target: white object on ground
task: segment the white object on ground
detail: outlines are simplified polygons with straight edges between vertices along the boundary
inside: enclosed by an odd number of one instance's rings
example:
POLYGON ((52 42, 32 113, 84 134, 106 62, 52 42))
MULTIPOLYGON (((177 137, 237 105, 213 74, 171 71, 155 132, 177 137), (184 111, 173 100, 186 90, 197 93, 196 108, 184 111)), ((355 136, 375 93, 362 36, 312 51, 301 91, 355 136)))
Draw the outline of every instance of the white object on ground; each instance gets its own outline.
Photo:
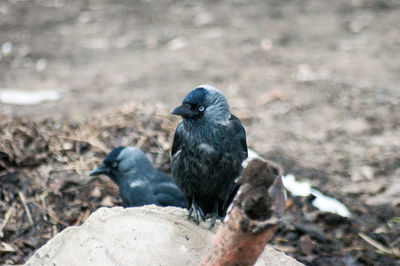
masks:
POLYGON ((52 90, 25 91, 23 90, 9 89, 0 90, 0 101, 7 104, 24 105, 35 105, 40 103, 44 101, 55 101, 59 99, 59 92, 52 90))
POLYGON ((287 175, 283 176, 283 183, 287 190, 291 192, 295 196, 301 196, 305 197, 311 195, 312 195, 316 198, 312 201, 312 205, 322 211, 327 212, 335 213, 343 217, 350 217, 351 215, 350 211, 348 210, 346 206, 337 200, 331 197, 327 196, 323 194, 319 191, 310 187, 312 186, 307 182, 302 182, 296 181, 295 176, 291 174, 287 175))
POLYGON ((337 200, 331 197, 327 196, 323 194, 319 191, 313 188, 311 194, 316 197, 312 202, 313 206, 317 208, 322 211, 327 212, 335 213, 343 217, 350 217, 351 215, 350 211, 346 208, 346 206, 337 200))
POLYGON ((253 150, 249 148, 248 151, 248 158, 263 158, 253 150))
POLYGON ((302 182, 296 181, 295 175, 289 174, 284 176, 282 180, 285 187, 285 188, 291 192, 293 196, 300 196, 305 197, 310 195, 311 193, 311 185, 307 182, 302 182))
POLYGON ((13 48, 13 46, 11 42, 6 42, 2 44, 1 48, 1 52, 4 54, 8 54, 12 52, 13 48))

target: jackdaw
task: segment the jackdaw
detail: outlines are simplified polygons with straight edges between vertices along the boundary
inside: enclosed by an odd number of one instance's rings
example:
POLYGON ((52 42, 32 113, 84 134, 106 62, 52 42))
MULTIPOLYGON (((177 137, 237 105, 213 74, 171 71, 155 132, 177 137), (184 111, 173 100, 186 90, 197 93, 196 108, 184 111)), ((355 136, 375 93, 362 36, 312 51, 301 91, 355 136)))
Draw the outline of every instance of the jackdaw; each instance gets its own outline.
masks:
POLYGON ((223 217, 237 190, 234 180, 240 175, 242 168, 241 163, 247 156, 246 134, 241 122, 237 117, 231 114, 228 103, 220 91, 208 85, 202 85, 191 91, 184 99, 182 105, 174 109, 171 113, 182 117, 182 121, 177 126, 172 147, 172 176, 185 195, 190 205, 188 219, 193 213, 195 222, 199 224, 199 216, 204 220, 211 217, 210 228, 214 225, 215 221, 223 217))
POLYGON ((124 207, 133 207, 154 204, 158 206, 172 206, 188 208, 188 204, 185 197, 181 191, 170 176, 162 172, 155 169, 152 164, 143 152, 138 148, 131 146, 119 147, 114 149, 106 156, 104 160, 97 168, 90 172, 91 176, 103 174, 109 177, 119 186, 120 192, 124 207))

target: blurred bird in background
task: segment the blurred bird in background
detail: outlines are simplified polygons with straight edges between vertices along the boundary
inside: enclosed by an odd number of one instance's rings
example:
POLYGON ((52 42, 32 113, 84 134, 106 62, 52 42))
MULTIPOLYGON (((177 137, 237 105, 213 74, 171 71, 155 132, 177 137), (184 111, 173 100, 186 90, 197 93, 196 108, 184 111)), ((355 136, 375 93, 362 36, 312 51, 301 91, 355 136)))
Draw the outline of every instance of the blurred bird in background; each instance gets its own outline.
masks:
POLYGON ((223 217, 237 190, 234 180, 240 175, 242 168, 241 163, 247 156, 246 134, 240 120, 230 112, 229 106, 224 96, 216 89, 208 85, 202 85, 191 91, 184 99, 182 105, 174 109, 171 113, 182 117, 182 121, 178 124, 174 137, 171 154, 172 158, 172 176, 186 197, 190 206, 188 218, 194 215, 195 222, 199 224, 199 216, 204 220, 211 217, 210 228, 214 226, 215 221, 223 217))
POLYGON ((131 146, 119 147, 114 149, 106 156, 104 160, 97 168, 90 172, 91 177, 102 174, 109 176, 119 187, 124 207, 133 207, 154 204, 158 206, 174 206, 184 208, 188 208, 188 204, 185 197, 181 191, 170 176, 162 172, 155 169, 152 164, 143 152, 138 148, 131 146))

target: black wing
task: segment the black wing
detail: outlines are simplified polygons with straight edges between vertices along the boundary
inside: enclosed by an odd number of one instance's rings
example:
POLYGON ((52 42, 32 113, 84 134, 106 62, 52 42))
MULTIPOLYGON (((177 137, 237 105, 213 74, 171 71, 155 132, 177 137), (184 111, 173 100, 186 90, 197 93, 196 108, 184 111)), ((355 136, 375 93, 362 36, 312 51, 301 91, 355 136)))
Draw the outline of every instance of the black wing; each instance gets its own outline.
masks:
POLYGON ((147 186, 134 187, 136 188, 132 189, 129 185, 125 184, 126 185, 119 186, 120 190, 120 194, 123 202, 123 206, 126 207, 135 207, 142 206, 147 204, 151 204, 155 203, 154 200, 153 196, 149 190, 147 186))
POLYGON ((171 155, 172 156, 180 149, 182 141, 182 136, 181 138, 183 124, 180 122, 177 127, 175 132, 172 146, 171 155))
POLYGON ((230 120, 230 126, 234 132, 236 137, 237 137, 241 144, 243 150, 244 156, 243 160, 244 158, 245 160, 248 156, 248 153, 246 139, 246 133, 244 128, 241 122, 236 116, 232 114, 230 120))
POLYGON ((187 208, 188 206, 187 200, 182 192, 178 187, 172 178, 172 177, 158 170, 152 184, 152 192, 156 201, 158 205, 163 206, 174 206, 178 207, 187 208))
POLYGON ((157 203, 162 206, 173 206, 185 208, 188 208, 188 204, 186 198, 176 185, 172 183, 162 183, 164 184, 159 184, 155 190, 154 191, 154 196, 157 203))

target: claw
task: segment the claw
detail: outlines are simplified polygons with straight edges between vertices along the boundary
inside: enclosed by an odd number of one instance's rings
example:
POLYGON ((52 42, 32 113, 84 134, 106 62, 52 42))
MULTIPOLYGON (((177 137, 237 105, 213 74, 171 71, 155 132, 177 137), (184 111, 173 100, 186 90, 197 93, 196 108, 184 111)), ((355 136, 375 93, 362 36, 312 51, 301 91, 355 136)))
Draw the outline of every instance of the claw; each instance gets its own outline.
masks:
POLYGON ((219 216, 218 213, 218 200, 215 204, 214 211, 211 213, 207 214, 206 219, 211 218, 209 229, 210 230, 211 230, 213 226, 214 226, 217 219, 221 220, 222 221, 223 221, 223 217, 219 216))
POLYGON ((203 211, 195 202, 193 196, 192 204, 189 210, 189 212, 187 217, 189 220, 192 216, 192 213, 194 217, 193 218, 197 225, 199 224, 200 220, 199 221, 199 216, 204 222, 205 220, 205 216, 203 211))
POLYGON ((205 215, 202 209, 196 205, 198 209, 198 211, 200 214, 200 216, 204 223, 205 219, 205 215))
POLYGON ((192 214, 194 209, 193 208, 193 203, 189 210, 188 214, 187 219, 191 219, 190 218, 192 214))
POLYGON ((210 222, 209 230, 211 230, 213 226, 214 226, 217 219, 221 220, 222 221, 223 221, 223 217, 216 215, 214 216, 213 216, 210 222))
POLYGON ((199 224, 199 220, 198 213, 197 209, 194 209, 194 219, 197 225, 199 224))

